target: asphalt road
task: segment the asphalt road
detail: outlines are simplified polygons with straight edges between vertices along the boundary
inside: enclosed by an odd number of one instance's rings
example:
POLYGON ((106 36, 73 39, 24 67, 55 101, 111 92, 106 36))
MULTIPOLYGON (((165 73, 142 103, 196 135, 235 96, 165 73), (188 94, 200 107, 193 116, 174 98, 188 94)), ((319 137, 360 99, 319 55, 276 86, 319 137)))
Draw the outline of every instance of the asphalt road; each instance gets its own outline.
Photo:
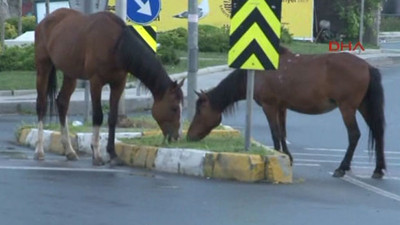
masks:
MULTIPOLYGON (((330 173, 337 167, 343 156, 347 143, 346 132, 340 115, 337 110, 324 115, 312 116, 293 113, 288 114, 288 135, 289 145, 295 160, 294 169, 294 183, 289 185, 280 185, 265 183, 253 184, 180 176, 122 167, 114 169, 106 167, 91 167, 90 156, 82 156, 79 162, 68 162, 61 156, 47 154, 44 162, 32 161, 33 150, 15 144, 14 130, 21 122, 30 123, 35 121, 35 116, 7 115, 0 115, 0 224, 26 225, 51 224, 105 224, 276 224, 288 225, 299 224, 315 225, 358 224, 375 224, 396 225, 400 223, 400 155, 399 140, 400 118, 399 89, 400 77, 398 73, 400 66, 381 68, 386 98, 386 117, 387 121, 386 142, 386 154, 388 165, 387 176, 382 180, 374 180, 370 178, 375 163, 364 150, 367 145, 367 129, 361 117, 359 122, 362 135, 353 164, 353 172, 343 179, 332 178, 330 173)), ((254 105, 252 137, 265 144, 272 145, 268 125, 260 107, 254 105)), ((223 123, 242 129, 244 125, 244 106, 242 101, 233 116, 224 116, 223 123)))

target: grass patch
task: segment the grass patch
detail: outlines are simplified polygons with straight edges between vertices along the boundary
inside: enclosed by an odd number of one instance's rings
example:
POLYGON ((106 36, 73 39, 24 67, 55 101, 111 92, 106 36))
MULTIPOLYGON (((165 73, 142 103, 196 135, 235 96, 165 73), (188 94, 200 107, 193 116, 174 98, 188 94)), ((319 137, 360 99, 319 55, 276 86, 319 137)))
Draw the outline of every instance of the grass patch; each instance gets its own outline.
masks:
POLYGON ((0 90, 16 90, 31 89, 35 89, 36 87, 36 72, 34 71, 3 71, 1 72, 0 73, 0 90))
POLYGON ((263 147, 252 143, 249 151, 245 151, 244 146, 244 138, 240 134, 236 133, 212 133, 202 140, 197 142, 188 142, 185 137, 175 142, 167 144, 162 144, 163 138, 162 134, 144 136, 139 138, 121 139, 121 141, 128 144, 160 147, 173 148, 187 148, 204 150, 208 150, 214 152, 226 152, 247 153, 254 154, 267 155, 271 153, 263 147))
POLYGON ((314 43, 306 41, 293 41, 289 44, 284 44, 282 45, 290 49, 293 53, 304 54, 319 54, 328 53, 329 51, 329 44, 327 43, 314 43))

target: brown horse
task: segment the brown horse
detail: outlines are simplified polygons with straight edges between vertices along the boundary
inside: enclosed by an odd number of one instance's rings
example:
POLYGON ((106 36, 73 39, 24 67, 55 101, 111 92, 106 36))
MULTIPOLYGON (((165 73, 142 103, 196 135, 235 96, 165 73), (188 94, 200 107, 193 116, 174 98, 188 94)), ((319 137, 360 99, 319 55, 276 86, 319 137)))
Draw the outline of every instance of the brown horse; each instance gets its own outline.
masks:
POLYGON ((37 104, 38 126, 39 130, 38 141, 35 152, 35 159, 42 160, 44 156, 43 147, 43 118, 46 114, 47 104, 47 94, 51 104, 55 97, 56 85, 56 69, 61 70, 64 74, 63 83, 56 100, 61 125, 62 141, 67 159, 75 161, 78 157, 72 146, 69 137, 68 125, 66 117, 70 98, 76 86, 77 79, 90 80, 90 91, 92 102, 93 137, 92 139, 93 165, 104 165, 99 148, 99 129, 103 121, 103 114, 101 104, 101 93, 103 85, 110 84, 110 110, 108 120, 109 129, 107 151, 113 164, 118 162, 114 144, 119 99, 124 89, 128 71, 137 77, 152 93, 154 100, 154 104, 152 108, 152 115, 159 125, 167 141, 178 139, 179 134, 181 111, 183 96, 181 88, 183 80, 179 83, 172 81, 156 56, 120 18, 110 12, 101 12, 87 16, 77 11, 66 9, 59 9, 48 16, 38 25, 35 31, 35 59, 37 71, 37 104))
MULTIPOLYGON (((281 47, 279 71, 256 71, 254 90, 254 100, 262 107, 270 126, 274 146, 275 150, 281 150, 293 160, 286 144, 286 110, 288 109, 306 114, 321 114, 332 110, 338 107, 340 111, 348 133, 349 144, 344 158, 339 167, 335 170, 334 177, 344 176, 345 172, 349 170, 354 151, 360 137, 360 133, 356 119, 356 110, 360 112, 370 129, 370 136, 369 149, 375 147, 376 157, 376 167, 373 174, 373 178, 381 178, 385 169, 384 148, 384 128, 385 124, 384 111, 384 95, 381 83, 381 76, 379 70, 373 67, 363 60, 349 53, 326 54, 320 55, 296 55, 281 47)), ((246 70, 235 70, 213 89, 207 92, 198 93, 195 116, 188 131, 187 138, 194 141, 202 139, 221 122, 221 114, 235 102, 246 98, 246 70)))

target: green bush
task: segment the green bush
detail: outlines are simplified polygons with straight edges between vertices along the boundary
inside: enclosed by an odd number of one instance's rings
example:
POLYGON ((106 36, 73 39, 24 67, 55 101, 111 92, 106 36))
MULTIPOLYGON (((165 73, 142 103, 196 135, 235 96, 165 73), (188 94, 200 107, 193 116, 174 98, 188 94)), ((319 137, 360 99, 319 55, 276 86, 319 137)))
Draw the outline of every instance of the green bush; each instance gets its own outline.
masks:
MULTIPOLYGON (((209 25, 199 25, 198 30, 198 45, 199 51, 204 52, 227 52, 229 49, 229 31, 225 28, 219 28, 209 25)), ((181 50, 186 51, 188 47, 187 45, 188 39, 188 31, 183 28, 178 28, 170 31, 162 32, 158 33, 158 38, 157 40, 160 45, 170 47, 176 50, 181 50)))
POLYGON ((398 17, 393 16, 389 16, 387 17, 382 17, 381 21, 380 30, 383 31, 400 31, 400 18, 398 17))
MULTIPOLYGON (((7 22, 5 24, 5 39, 12 39, 18 36, 17 31, 15 27, 7 22)), ((1 30, 0 33, 1 35, 1 30)))
POLYGON ((281 37, 280 39, 281 43, 290 44, 293 40, 293 34, 290 33, 288 28, 286 28, 282 26, 281 29, 281 37))
POLYGON ((160 45, 165 47, 165 46, 173 48, 177 50, 187 50, 187 46, 188 34, 187 30, 183 28, 179 28, 172 30, 158 33, 157 38, 158 43, 160 43, 160 45))
POLYGON ((226 52, 228 51, 230 47, 229 42, 229 34, 228 29, 224 28, 219 28, 209 25, 199 25, 198 30, 198 43, 199 51, 202 52, 226 52))
POLYGON ((24 70, 34 70, 35 68, 34 57, 34 46, 32 45, 29 45, 21 47, 17 46, 11 47, 7 47, 3 53, 4 54, 0 54, 0 71, 24 70))
POLYGON ((170 65, 177 65, 180 61, 180 60, 174 48, 175 47, 170 46, 162 45, 158 48, 157 53, 157 54, 163 64, 170 65))
MULTIPOLYGON (((34 16, 24 16, 26 17, 22 17, 22 33, 24 33, 28 31, 32 31, 35 29, 36 25, 36 17, 34 16)), ((18 19, 17 17, 13 17, 6 20, 8 23, 14 26, 17 31, 18 28, 18 19)))

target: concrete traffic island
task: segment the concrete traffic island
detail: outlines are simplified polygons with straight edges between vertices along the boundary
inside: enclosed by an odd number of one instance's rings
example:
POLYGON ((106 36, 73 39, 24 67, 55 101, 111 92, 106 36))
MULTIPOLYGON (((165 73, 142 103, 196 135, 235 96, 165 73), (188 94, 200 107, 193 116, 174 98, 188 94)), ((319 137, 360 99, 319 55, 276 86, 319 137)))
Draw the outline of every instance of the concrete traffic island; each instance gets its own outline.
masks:
MULTIPOLYGON (((264 181, 272 183, 292 183, 292 167, 288 156, 272 149, 270 154, 263 156, 254 154, 221 152, 215 152, 197 149, 179 148, 171 148, 148 146, 141 146, 123 143, 117 139, 122 138, 139 137, 143 135, 151 135, 152 132, 146 133, 136 132, 130 133, 116 133, 116 141, 115 146, 118 157, 128 166, 184 175, 208 178, 235 180, 245 182, 255 182, 264 181)), ((45 151, 51 152, 62 155, 64 154, 61 142, 61 133, 57 131, 44 130, 44 147, 45 151)), ((81 153, 91 154, 90 143, 91 137, 91 133, 78 133, 75 135, 71 135, 71 141, 74 148, 81 153)), ((29 128, 24 128, 18 134, 17 139, 19 143, 34 148, 37 140, 37 129, 29 128)), ((102 132, 100 140, 102 155, 107 156, 105 149, 107 141, 107 134, 102 132)), ((228 130, 224 132, 239 132, 235 130, 228 130)))

